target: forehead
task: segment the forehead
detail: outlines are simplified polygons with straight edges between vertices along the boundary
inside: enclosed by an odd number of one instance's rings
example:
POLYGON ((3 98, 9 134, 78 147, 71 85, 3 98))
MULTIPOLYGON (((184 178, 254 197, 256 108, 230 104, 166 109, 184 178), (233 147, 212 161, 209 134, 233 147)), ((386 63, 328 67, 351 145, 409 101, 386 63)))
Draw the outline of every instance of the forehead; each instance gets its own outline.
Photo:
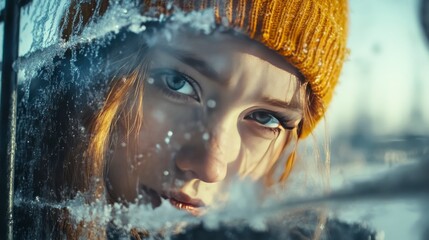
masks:
MULTIPOLYGON (((240 95, 258 95, 290 102, 297 90, 301 79, 299 71, 279 55, 273 51, 258 43, 243 37, 230 34, 216 32, 210 35, 182 34, 177 34, 169 41, 160 41, 158 46, 172 56, 176 56, 178 60, 187 62, 190 67, 194 67, 198 70, 208 70, 212 79, 221 84, 228 85, 232 88, 240 90, 240 95), (205 64, 197 64, 202 62, 205 64)), ((169 61, 167 57, 159 60, 163 62, 169 61)))
POLYGON ((224 33, 216 31, 209 35, 177 31, 171 41, 159 41, 161 45, 170 46, 176 49, 182 49, 209 59, 213 62, 217 60, 226 62, 228 59, 232 59, 232 55, 237 55, 237 53, 251 55, 276 67, 297 76, 298 78, 302 78, 300 72, 295 67, 285 60, 283 56, 281 56, 272 50, 258 42, 257 42, 237 33, 224 33))

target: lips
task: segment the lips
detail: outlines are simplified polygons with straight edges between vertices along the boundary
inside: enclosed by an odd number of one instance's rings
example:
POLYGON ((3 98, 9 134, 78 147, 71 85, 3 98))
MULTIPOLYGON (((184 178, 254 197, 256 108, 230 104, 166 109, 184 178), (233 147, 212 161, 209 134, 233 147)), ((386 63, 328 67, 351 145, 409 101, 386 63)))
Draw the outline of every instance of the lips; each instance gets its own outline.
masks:
POLYGON ((164 196, 168 196, 166 197, 169 201, 171 205, 178 209, 186 211, 194 215, 200 215, 203 207, 204 207, 204 203, 199 199, 193 199, 187 195, 181 192, 170 192, 164 196))
POLYGON ((161 204, 160 199, 161 198, 169 200, 169 203, 177 209, 186 211, 196 216, 201 214, 203 209, 205 205, 202 200, 192 198, 188 195, 182 192, 173 191, 165 192, 158 194, 156 191, 145 186, 142 186, 141 188, 145 194, 147 196, 152 200, 148 201, 151 202, 153 207, 157 207, 161 204))

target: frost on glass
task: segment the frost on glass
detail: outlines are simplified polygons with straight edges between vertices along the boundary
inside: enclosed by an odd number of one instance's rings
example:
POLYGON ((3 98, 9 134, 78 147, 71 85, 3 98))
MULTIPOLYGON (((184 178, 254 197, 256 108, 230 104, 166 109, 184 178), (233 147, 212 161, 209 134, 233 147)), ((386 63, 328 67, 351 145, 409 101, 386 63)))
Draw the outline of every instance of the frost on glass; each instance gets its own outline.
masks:
MULTIPOLYGON (((201 239, 211 234, 220 238, 259 239, 288 239, 290 233, 299 235, 303 232, 316 234, 328 227, 338 230, 330 232, 341 239, 352 234, 344 228, 345 223, 359 221, 357 228, 372 230, 371 217, 356 220, 356 212, 363 213, 368 206, 381 206, 388 198, 413 199, 399 204, 415 204, 419 211, 427 212, 428 176, 425 171, 429 166, 419 160, 428 155, 427 138, 415 139, 415 152, 412 147, 402 150, 391 141, 384 145, 367 134, 365 125, 356 124, 356 132, 361 133, 351 137, 347 130, 337 133, 332 141, 334 166, 333 170, 352 175, 353 169, 347 163, 355 161, 368 167, 367 159, 384 159, 386 165, 398 162, 404 158, 414 159, 417 165, 398 165, 404 168, 382 171, 369 167, 372 174, 357 184, 343 175, 332 181, 333 192, 328 195, 329 156, 324 151, 330 140, 313 138, 304 143, 301 150, 304 157, 297 165, 286 186, 273 187, 271 196, 261 200, 262 188, 246 179, 237 179, 224 190, 230 194, 228 201, 212 208, 200 216, 194 216, 184 211, 179 211, 163 199, 156 209, 144 203, 144 196, 139 196, 133 204, 108 203, 104 197, 97 194, 98 189, 69 189, 62 183, 63 177, 71 173, 73 166, 65 164, 72 157, 76 164, 87 164, 82 146, 87 146, 91 137, 89 123, 103 106, 108 91, 114 79, 131 71, 136 66, 127 63, 143 56, 134 47, 144 45, 153 46, 159 41, 174 41, 175 33, 185 26, 204 35, 210 35, 215 27, 212 9, 187 13, 177 11, 171 18, 155 12, 142 16, 136 4, 113 1, 102 17, 96 14, 83 26, 83 19, 76 18, 76 32, 62 39, 67 24, 64 19, 71 4, 67 1, 49 1, 35 0, 21 10, 21 33, 20 56, 14 66, 19 75, 18 150, 17 158, 15 206, 15 232, 16 236, 40 239, 66 237, 58 234, 57 229, 67 228, 66 222, 73 227, 81 227, 83 238, 92 232, 99 234, 109 232, 111 238, 127 237, 136 228, 143 236, 186 238, 188 231, 201 239), (351 202, 360 202, 351 218, 345 210, 351 202), (343 180, 347 184, 337 184, 343 180)), ((177 147, 173 143, 177 133, 169 130, 155 146, 154 153, 177 147)), ((199 135, 183 134, 185 140, 209 141, 212 136, 204 127, 198 126, 199 135)), ((219 106, 215 99, 208 99, 205 104, 212 110, 219 106)), ((94 3, 94 9, 103 9, 102 2, 82 0, 83 4, 94 3)), ((374 229, 374 235, 379 239, 384 239, 384 229, 374 229)), ((95 186, 103 180, 94 175, 89 186, 95 186)), ((419 216, 419 224, 427 226, 427 215, 419 216)), ((162 112, 155 112, 153 116, 161 122, 165 117, 162 112)), ((160 177, 174 177, 171 171, 165 170, 160 177)), ((137 153, 134 159, 145 159, 147 153, 137 153)), ((155 84, 153 78, 147 78, 144 84, 155 84)), ((128 148, 128 143, 120 142, 121 147, 128 148)), ((358 67, 366 63, 351 63, 358 67)), ((182 185, 179 180, 172 184, 182 185)), ((322 239, 331 239, 322 234, 322 239)))
MULTIPOLYGON (((15 205, 15 232, 18 237, 45 238, 65 237, 63 230, 69 228, 80 228, 81 237, 106 233, 113 238, 126 236, 136 229, 151 236, 186 236, 186 229, 194 228, 196 232, 213 231, 223 236, 223 228, 231 228, 231 234, 263 234, 272 227, 273 235, 286 236, 289 232, 282 233, 282 227, 275 223, 279 208, 287 208, 282 201, 289 196, 278 194, 276 198, 260 199, 261 190, 257 184, 237 178, 225 191, 230 193, 229 201, 207 209, 207 213, 197 217, 175 208, 166 200, 162 200, 156 209, 144 203, 144 196, 138 196, 136 200, 127 204, 109 203, 96 187, 103 180, 89 172, 90 182, 86 188, 72 187, 64 183, 64 178, 73 179, 73 166, 88 164, 83 147, 87 147, 91 137, 89 123, 103 106, 108 90, 115 81, 125 85, 128 80, 120 77, 131 72, 135 67, 135 60, 143 57, 137 48, 143 45, 152 46, 161 41, 174 41, 176 32, 185 27, 202 35, 210 35, 215 27, 213 9, 185 13, 178 10, 170 18, 156 12, 142 16, 136 4, 130 3, 126 4, 113 1, 102 17, 96 15, 87 22, 78 17, 72 18, 78 23, 72 34, 66 33, 70 3, 66 1, 34 1, 21 10, 21 34, 20 57, 13 66, 19 75, 19 90, 20 100, 18 117, 19 121, 15 205)), ((167 130, 162 141, 156 144, 154 154, 179 147, 172 142, 177 133, 167 130)), ((209 142, 212 136, 202 124, 197 127, 198 134, 184 132, 183 140, 209 142)), ((312 232, 319 224, 318 213, 300 214, 307 224, 300 226, 312 232)), ((290 229, 299 225, 283 215, 293 214, 298 210, 292 209, 281 214, 282 223, 290 229)), ((218 103, 212 98, 205 103, 209 109, 216 109, 218 103)), ((174 178, 172 172, 165 170, 159 178, 174 178)), ((165 117, 162 112, 155 112, 153 117, 162 122, 165 117)), ((139 152, 134 157, 139 160, 147 157, 147 153, 139 152)), ((93 9, 103 9, 102 3, 95 2, 93 9)), ((153 78, 147 78, 144 84, 155 84, 153 78)), ((129 142, 120 142, 121 147, 128 148, 129 142)), ((315 184, 313 193, 322 192, 315 184)), ((172 183, 181 186, 182 182, 177 179, 172 183)), ((295 178, 309 180, 302 174, 295 178)), ((303 194, 297 187, 295 192, 303 194)), ((137 167, 130 162, 130 168, 137 167)), ((81 2, 88 5, 90 0, 81 2)), ((172 10, 174 5, 168 5, 172 10)))

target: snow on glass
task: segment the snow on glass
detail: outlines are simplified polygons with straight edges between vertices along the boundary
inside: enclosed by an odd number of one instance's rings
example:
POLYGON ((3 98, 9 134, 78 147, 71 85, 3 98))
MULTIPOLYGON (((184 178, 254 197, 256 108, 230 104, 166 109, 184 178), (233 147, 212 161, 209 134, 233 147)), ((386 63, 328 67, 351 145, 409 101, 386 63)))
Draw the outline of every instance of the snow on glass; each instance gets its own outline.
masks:
MULTIPOLYGON (((63 93, 73 100, 67 108, 71 110, 61 113, 74 128, 70 138, 60 136, 55 141, 73 140, 77 141, 88 132, 79 116, 85 108, 100 109, 107 84, 93 81, 91 77, 81 76, 86 73, 90 76, 97 73, 103 77, 103 63, 93 59, 97 57, 98 50, 112 41, 120 37, 123 30, 138 34, 147 30, 146 24, 152 22, 166 22, 167 17, 161 14, 157 16, 142 16, 135 4, 112 1, 113 4, 103 16, 95 18, 77 35, 72 35, 68 41, 63 41, 59 37, 61 30, 59 23, 63 13, 69 7, 67 1, 34 1, 22 11, 22 21, 21 32, 30 34, 31 43, 23 43, 21 57, 14 63, 15 70, 19 72, 19 84, 23 96, 20 105, 19 142, 17 147, 24 149, 27 145, 34 146, 31 150, 20 150, 17 159, 19 177, 17 187, 15 205, 23 207, 34 217, 41 213, 44 208, 60 209, 67 208, 75 223, 95 221, 103 227, 111 223, 126 232, 134 228, 147 230, 151 232, 162 232, 166 236, 179 232, 189 226, 202 224, 209 229, 218 229, 224 224, 250 227, 254 231, 265 231, 281 216, 282 224, 297 225, 303 222, 294 222, 293 212, 305 208, 316 208, 322 203, 327 204, 336 209, 340 209, 341 203, 360 198, 367 201, 379 198, 381 190, 385 190, 386 183, 389 187, 385 193, 387 197, 402 193, 404 188, 419 186, 424 190, 424 186, 417 185, 428 181, 424 174, 415 174, 415 181, 405 182, 391 180, 387 183, 379 180, 334 191, 330 196, 321 196, 325 189, 318 184, 319 180, 310 181, 309 170, 324 168, 311 157, 313 152, 306 154, 307 148, 302 153, 310 159, 297 164, 297 174, 292 172, 294 181, 288 182, 287 191, 281 186, 272 190, 276 194, 261 200, 262 188, 248 179, 237 179, 224 191, 228 193, 228 200, 219 199, 218 204, 208 207, 202 216, 193 216, 184 211, 177 210, 166 200, 162 200, 161 205, 156 208, 141 203, 143 196, 138 196, 135 202, 125 205, 118 203, 108 204, 103 198, 88 202, 84 193, 79 193, 68 200, 56 204, 39 197, 44 194, 52 196, 56 194, 44 192, 43 184, 53 184, 37 180, 35 168, 47 167, 38 162, 45 158, 43 151, 45 138, 38 136, 54 135, 58 129, 52 129, 49 114, 63 106, 56 106, 56 100, 63 93), (61 76, 54 76, 54 69, 61 63, 69 70, 61 76), (82 71, 79 56, 86 56, 88 69, 82 71), (33 88, 39 88, 39 98, 33 98, 31 92, 33 88), (41 192, 35 192, 33 186, 42 184, 41 192), (82 50, 78 46, 89 46, 82 50), (32 80, 43 79, 36 83, 32 80), (38 117, 33 116, 38 111, 38 117)), ((199 31, 203 34, 209 34, 215 27, 213 9, 185 13, 177 10, 159 36, 171 42, 175 33, 183 24, 199 31)), ((199 137, 186 133, 182 136, 177 136, 173 131, 166 131, 164 141, 155 144, 156 153, 168 148, 174 149, 174 137, 181 137, 188 140, 195 138, 201 141, 209 141, 211 136, 207 129, 202 128, 199 137)), ((154 117, 161 123, 165 120, 162 112, 154 112, 154 117)), ((211 98, 206 103, 208 108, 215 109, 217 102, 211 98)), ((162 177, 174 178, 173 173, 165 169, 162 177)), ((145 153, 137 153, 136 158, 143 161, 146 157, 145 153)), ((155 43, 157 38, 146 39, 148 44, 155 43)), ((154 78, 147 78, 147 84, 154 84, 154 78)), ((44 225, 35 218, 36 225, 40 228, 44 225)), ((183 183, 178 180, 173 183, 179 186, 183 183)), ((384 235, 380 233, 377 239, 382 240, 384 235)), ((127 147, 127 143, 121 142, 122 147, 127 147)), ((405 178, 407 172, 399 175, 405 178)), ((306 45, 304 51, 309 51, 306 45)), ((33 231, 38 232, 37 226, 33 231)), ((48 140, 54 141, 48 136, 48 140)), ((315 224, 310 221, 309 225, 315 224)))

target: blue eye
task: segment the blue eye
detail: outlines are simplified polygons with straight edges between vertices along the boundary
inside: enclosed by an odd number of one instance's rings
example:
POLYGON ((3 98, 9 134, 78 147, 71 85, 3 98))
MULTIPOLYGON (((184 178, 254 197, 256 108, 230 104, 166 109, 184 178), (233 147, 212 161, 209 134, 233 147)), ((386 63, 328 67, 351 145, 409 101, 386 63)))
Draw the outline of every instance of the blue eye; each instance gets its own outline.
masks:
POLYGON ((171 96, 183 98, 190 97, 196 100, 199 100, 198 94, 194 87, 193 79, 186 75, 177 71, 170 69, 159 69, 152 72, 151 77, 155 80, 156 84, 164 90, 164 92, 171 96))
POLYGON ((174 91, 184 94, 192 96, 196 94, 191 84, 187 81, 186 77, 183 76, 178 74, 165 74, 164 77, 166 83, 169 88, 174 91))
POLYGON ((280 125, 281 125, 279 120, 271 114, 267 112, 261 111, 256 111, 258 112, 254 112, 247 116, 246 119, 250 119, 255 121, 264 126, 265 127, 275 129, 280 127, 280 125))

